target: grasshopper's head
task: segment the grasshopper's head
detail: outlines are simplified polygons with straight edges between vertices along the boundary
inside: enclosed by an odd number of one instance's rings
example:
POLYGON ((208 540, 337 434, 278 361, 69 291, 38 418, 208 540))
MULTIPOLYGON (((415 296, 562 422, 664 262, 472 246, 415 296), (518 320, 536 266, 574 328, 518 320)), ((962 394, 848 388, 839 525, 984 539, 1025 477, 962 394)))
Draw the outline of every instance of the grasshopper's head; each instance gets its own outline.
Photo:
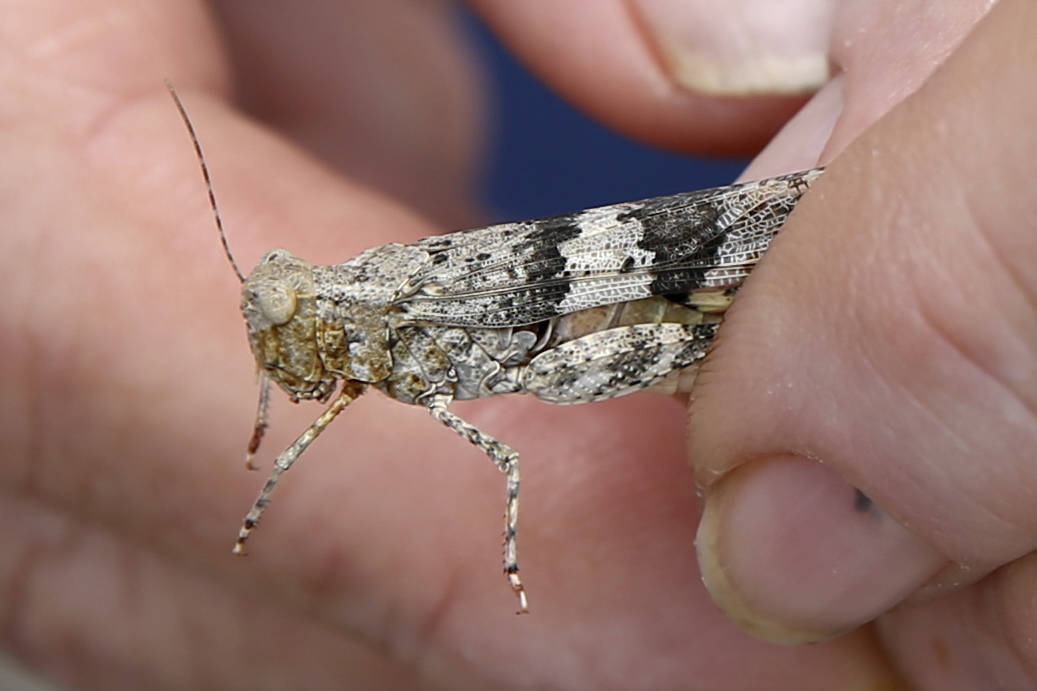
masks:
POLYGON ((324 368, 320 356, 316 331, 317 325, 313 265, 283 249, 275 249, 266 253, 243 283, 242 311, 246 320, 251 347, 258 366, 294 399, 309 398, 325 399, 331 392, 336 380, 324 368))
POLYGON ((225 254, 235 274, 243 284, 242 311, 246 319, 250 342, 258 367, 271 379, 276 382, 295 400, 306 398, 327 399, 335 388, 336 378, 326 371, 320 357, 316 328, 316 305, 312 265, 281 248, 267 252, 247 279, 243 276, 227 241, 208 167, 199 140, 185 108, 171 82, 167 81, 167 87, 192 140, 208 193, 213 216, 225 254))

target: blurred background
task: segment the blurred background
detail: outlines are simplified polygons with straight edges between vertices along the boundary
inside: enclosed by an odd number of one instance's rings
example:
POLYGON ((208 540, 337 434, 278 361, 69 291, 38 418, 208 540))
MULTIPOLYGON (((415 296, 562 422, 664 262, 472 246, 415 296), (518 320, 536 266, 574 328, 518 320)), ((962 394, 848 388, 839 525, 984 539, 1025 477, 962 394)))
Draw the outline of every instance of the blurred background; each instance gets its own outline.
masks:
POLYGON ((747 160, 694 157, 668 153, 635 143, 614 133, 569 107, 527 72, 501 46, 477 18, 466 12, 463 20, 474 45, 485 64, 491 96, 491 145, 482 194, 485 205, 495 221, 519 220, 557 214, 594 206, 715 186, 730 183, 747 164, 747 160))

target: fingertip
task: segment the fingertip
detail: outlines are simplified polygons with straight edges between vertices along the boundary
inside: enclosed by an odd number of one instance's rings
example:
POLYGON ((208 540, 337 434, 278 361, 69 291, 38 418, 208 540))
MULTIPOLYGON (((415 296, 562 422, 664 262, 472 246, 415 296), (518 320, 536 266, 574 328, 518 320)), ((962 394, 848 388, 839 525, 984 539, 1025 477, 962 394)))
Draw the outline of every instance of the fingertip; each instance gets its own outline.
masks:
POLYGON ((778 643, 797 644, 822 641, 870 621, 921 585, 947 561, 942 555, 896 523, 857 490, 819 462, 789 455, 752 462, 731 474, 708 491, 696 542, 703 579, 714 600, 744 629, 758 637, 778 643))
POLYGON ((644 37, 655 49, 662 67, 676 84, 690 91, 708 95, 742 97, 746 96, 813 93, 829 79, 828 38, 832 12, 830 0, 796 0, 779 4, 752 2, 727 2, 722 9, 707 0, 634 0, 631 5, 641 20, 644 37))
MULTIPOLYGON (((572 103, 609 125, 629 135, 666 148, 714 154, 746 154, 758 150, 806 100, 804 94, 817 84, 802 89, 770 88, 763 84, 763 69, 736 69, 725 64, 707 80, 701 67, 709 61, 688 59, 688 51, 674 46, 686 46, 685 36, 657 35, 658 26, 665 25, 664 8, 652 8, 647 16, 642 16, 643 7, 621 2, 597 3, 591 12, 581 3, 552 3, 541 0, 519 3, 479 0, 473 3, 498 36, 540 76, 572 103), (687 68, 692 62, 699 66, 694 71, 687 68), (750 75, 754 85, 746 86, 750 75)), ((702 16, 692 8, 673 7, 674 11, 688 17, 687 24, 702 16)))

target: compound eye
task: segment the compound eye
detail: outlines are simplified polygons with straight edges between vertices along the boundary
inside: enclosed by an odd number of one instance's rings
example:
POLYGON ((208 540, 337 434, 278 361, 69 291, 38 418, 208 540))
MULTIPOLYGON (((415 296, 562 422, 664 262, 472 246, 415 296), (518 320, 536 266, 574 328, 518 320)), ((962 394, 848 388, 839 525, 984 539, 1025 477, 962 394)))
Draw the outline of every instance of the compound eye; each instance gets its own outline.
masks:
POLYGON ((295 314, 297 309, 296 289, 285 283, 277 283, 265 286, 256 290, 255 295, 257 305, 263 315, 274 325, 282 325, 291 320, 295 314))

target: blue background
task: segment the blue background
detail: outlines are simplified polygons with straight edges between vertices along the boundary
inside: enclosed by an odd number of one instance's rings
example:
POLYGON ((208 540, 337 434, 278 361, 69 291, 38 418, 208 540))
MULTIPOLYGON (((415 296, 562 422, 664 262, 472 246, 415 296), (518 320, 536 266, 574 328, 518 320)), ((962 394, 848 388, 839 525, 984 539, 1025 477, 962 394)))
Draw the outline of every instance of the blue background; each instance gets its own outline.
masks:
POLYGON ((514 60, 479 21, 467 14, 464 19, 473 43, 485 63, 491 91, 491 137, 482 198, 494 221, 518 220, 568 212, 583 208, 731 183, 746 165, 744 160, 707 159, 668 153, 642 145, 611 132, 565 104, 514 60))

